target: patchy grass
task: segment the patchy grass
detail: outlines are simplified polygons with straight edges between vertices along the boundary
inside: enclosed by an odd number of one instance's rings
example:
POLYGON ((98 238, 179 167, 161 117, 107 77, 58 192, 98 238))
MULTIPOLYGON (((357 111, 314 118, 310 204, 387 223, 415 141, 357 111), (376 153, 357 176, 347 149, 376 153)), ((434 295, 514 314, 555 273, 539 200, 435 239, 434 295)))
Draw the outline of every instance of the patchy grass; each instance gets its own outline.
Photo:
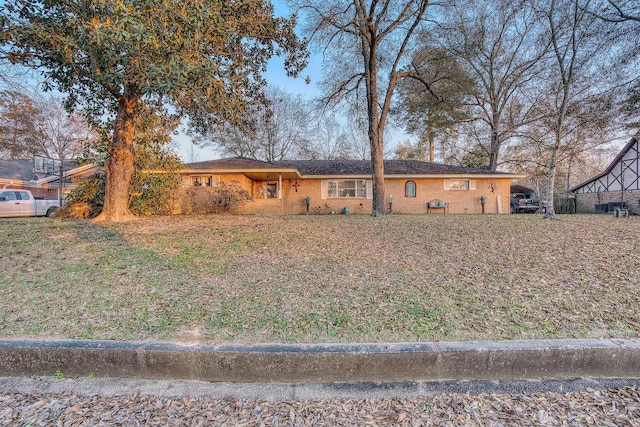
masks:
POLYGON ((1 270, 0 275, 0 336, 140 340, 151 339, 210 342, 352 342, 553 338, 568 337, 639 337, 640 328, 640 218, 615 219, 610 216, 563 216, 561 221, 546 221, 535 215, 474 216, 454 215, 394 216, 378 219, 362 216, 228 216, 152 217, 125 224, 105 225, 57 219, 16 219, 0 221, 1 270))

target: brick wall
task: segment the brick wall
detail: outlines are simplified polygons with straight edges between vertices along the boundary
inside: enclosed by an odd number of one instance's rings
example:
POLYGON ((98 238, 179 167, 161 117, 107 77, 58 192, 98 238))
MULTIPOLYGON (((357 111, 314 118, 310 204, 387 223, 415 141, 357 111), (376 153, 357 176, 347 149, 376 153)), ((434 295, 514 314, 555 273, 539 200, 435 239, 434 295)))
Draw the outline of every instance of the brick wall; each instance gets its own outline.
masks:
MULTIPOLYGON (((474 213, 478 214, 482 212, 481 197, 485 196, 485 213, 509 213, 511 179, 476 179, 476 190, 444 190, 444 179, 417 179, 413 180, 416 184, 416 198, 405 198, 405 185, 408 179, 399 179, 397 180, 386 180, 386 196, 393 195, 393 213, 427 213, 427 202, 435 199, 444 201, 448 206, 448 213, 474 213)), ((443 213, 441 209, 431 212, 438 212, 443 213)))
MULTIPOLYGON (((444 190, 444 179, 412 179, 416 184, 416 197, 405 197, 405 185, 410 179, 390 179, 385 182, 386 199, 393 195, 393 213, 406 214, 427 214, 427 202, 437 199, 448 203, 448 213, 461 213, 478 214, 482 212, 481 197, 486 197, 485 213, 509 213, 511 179, 476 179, 476 190, 444 190)), ((294 181, 282 180, 282 200, 261 198, 259 194, 261 183, 257 182, 246 188, 252 192, 254 200, 240 203, 231 212, 242 214, 264 213, 269 214, 301 214, 306 212, 306 196, 310 198, 310 214, 342 213, 346 206, 351 214, 369 214, 371 210, 371 199, 355 198, 321 198, 321 179, 306 179, 294 181), (298 182, 297 192, 293 185, 298 182)), ((440 208, 432 213, 444 213, 440 208)))
MULTIPOLYGON (((601 203, 620 202, 622 195, 620 191, 611 191, 608 192, 576 194, 577 213, 595 213, 595 205, 601 203)), ((640 190, 624 190, 624 201, 627 203, 632 214, 640 214, 640 190)))

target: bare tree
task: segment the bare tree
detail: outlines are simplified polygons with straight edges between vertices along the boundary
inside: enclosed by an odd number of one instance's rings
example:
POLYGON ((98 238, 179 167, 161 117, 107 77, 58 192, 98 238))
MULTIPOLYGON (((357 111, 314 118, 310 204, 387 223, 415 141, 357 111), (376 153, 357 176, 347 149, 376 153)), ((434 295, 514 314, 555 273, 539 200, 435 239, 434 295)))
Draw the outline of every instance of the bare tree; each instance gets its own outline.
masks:
MULTIPOLYGON (((627 38, 627 42, 624 47, 625 53, 619 64, 637 70, 640 65, 637 60, 640 55, 640 46, 638 43, 638 33, 640 30, 640 2, 636 0, 592 0, 584 3, 584 9, 606 22, 615 25, 617 31, 627 38)), ((632 128, 640 128, 640 75, 636 72, 633 80, 629 82, 628 92, 627 97, 624 101, 623 112, 625 117, 629 122, 628 126, 632 128)))
MULTIPOLYGON (((474 2, 462 1, 454 1, 443 24, 442 38, 443 48, 461 60, 476 83, 476 90, 474 94, 475 114, 488 135, 485 141, 479 141, 489 153, 489 170, 496 170, 500 161, 500 152, 505 142, 515 135, 518 129, 536 119, 533 113, 537 100, 538 91, 530 84, 539 71, 539 63, 547 51, 547 44, 539 43, 537 18, 526 0, 513 1, 507 0, 479 0, 474 2)), ((472 128, 474 134, 485 133, 472 128)))
POLYGON ((547 40, 551 43, 551 56, 548 76, 540 84, 541 90, 549 94, 546 105, 541 106, 546 113, 534 132, 529 133, 529 137, 538 141, 537 146, 542 147, 542 155, 547 169, 547 196, 550 202, 545 218, 556 219, 553 205, 556 173, 559 163, 565 158, 575 157, 577 153, 586 149, 589 143, 596 143, 606 141, 603 132, 611 122, 613 116, 607 114, 615 104, 612 100, 611 86, 612 68, 607 66, 615 49, 615 35, 608 31, 601 20, 586 11, 584 6, 589 0, 542 0, 537 3, 537 7, 544 19, 547 40))
MULTIPOLYGON (((196 136, 193 137, 203 146, 212 146, 219 150, 223 155, 240 157, 258 159, 260 155, 259 153, 260 143, 254 133, 252 133, 252 129, 248 129, 238 126, 224 126, 215 132, 202 137, 196 136)), ((251 115, 257 115, 257 112, 252 112, 251 115)))
POLYGON ((38 97, 16 92, 4 91, 0 103, 0 156, 11 159, 22 158, 32 158, 35 154, 59 160, 72 159, 78 156, 82 150, 85 143, 94 138, 93 133, 84 119, 76 115, 69 115, 65 110, 60 100, 54 97, 38 97))
POLYGON ((640 22, 640 3, 636 0, 599 0, 587 2, 584 6, 584 8, 605 21, 618 23, 622 22, 631 21, 640 22))
POLYGON ((41 112, 37 125, 40 137, 39 142, 40 151, 49 157, 59 159, 74 159, 79 155, 86 144, 95 139, 95 135, 83 118, 77 115, 71 115, 66 112, 60 100, 54 97, 49 97, 38 100, 38 104, 41 112))
POLYGON ((317 45, 323 48, 327 74, 324 80, 328 103, 336 103, 350 95, 360 96, 363 89, 367 106, 368 130, 373 176, 372 216, 382 216, 386 214, 386 205, 384 185, 384 136, 395 89, 400 79, 408 77, 421 78, 401 68, 410 54, 415 34, 424 22, 429 0, 409 0, 402 2, 391 0, 289 0, 292 4, 308 16, 308 31, 317 45))
POLYGON ((279 88, 269 87, 266 94, 267 105, 255 105, 247 111, 248 119, 248 125, 243 128, 235 127, 227 127, 209 136, 211 140, 210 144, 215 145, 223 154, 251 158, 271 162, 288 158, 301 147, 307 144, 308 132, 311 120, 311 109, 308 103, 299 95, 293 95, 279 88))
POLYGON ((354 158, 354 154, 348 137, 344 128, 344 124, 333 114, 321 114, 317 122, 310 131, 310 138, 306 140, 306 143, 298 148, 298 157, 306 159, 315 159, 328 160, 347 159, 354 158))
POLYGON ((193 163, 199 161, 200 157, 199 153, 198 152, 198 147, 195 142, 191 142, 188 147, 187 156, 187 162, 189 163, 193 163))
POLYGON ((0 158, 8 160, 21 159, 29 159, 35 154, 43 154, 41 153, 36 153, 40 137, 34 120, 40 113, 40 111, 31 98, 19 92, 11 91, 4 91, 0 93, 0 158))

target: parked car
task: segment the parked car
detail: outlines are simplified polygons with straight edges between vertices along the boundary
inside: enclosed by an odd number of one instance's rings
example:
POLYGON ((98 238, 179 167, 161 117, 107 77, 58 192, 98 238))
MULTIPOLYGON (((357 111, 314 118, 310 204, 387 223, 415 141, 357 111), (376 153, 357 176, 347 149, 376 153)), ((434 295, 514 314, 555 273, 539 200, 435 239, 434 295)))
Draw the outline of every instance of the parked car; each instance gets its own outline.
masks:
POLYGON ((0 217, 42 216, 51 216, 60 206, 58 200, 50 200, 42 198, 35 198, 30 191, 19 189, 5 189, 0 191, 0 217))
POLYGON ((511 196, 510 209, 510 213, 514 214, 515 213, 526 212, 524 213, 546 212, 546 205, 545 201, 535 197, 529 197, 523 193, 512 193, 511 196))

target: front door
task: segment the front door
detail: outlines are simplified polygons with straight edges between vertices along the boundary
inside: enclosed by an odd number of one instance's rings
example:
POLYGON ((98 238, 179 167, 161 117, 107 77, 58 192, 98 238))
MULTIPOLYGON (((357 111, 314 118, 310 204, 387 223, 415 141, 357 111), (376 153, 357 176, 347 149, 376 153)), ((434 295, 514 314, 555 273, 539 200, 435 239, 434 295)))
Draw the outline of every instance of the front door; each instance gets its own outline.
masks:
POLYGON ((278 196, 277 187, 277 183, 267 183, 267 198, 277 198, 278 196))

